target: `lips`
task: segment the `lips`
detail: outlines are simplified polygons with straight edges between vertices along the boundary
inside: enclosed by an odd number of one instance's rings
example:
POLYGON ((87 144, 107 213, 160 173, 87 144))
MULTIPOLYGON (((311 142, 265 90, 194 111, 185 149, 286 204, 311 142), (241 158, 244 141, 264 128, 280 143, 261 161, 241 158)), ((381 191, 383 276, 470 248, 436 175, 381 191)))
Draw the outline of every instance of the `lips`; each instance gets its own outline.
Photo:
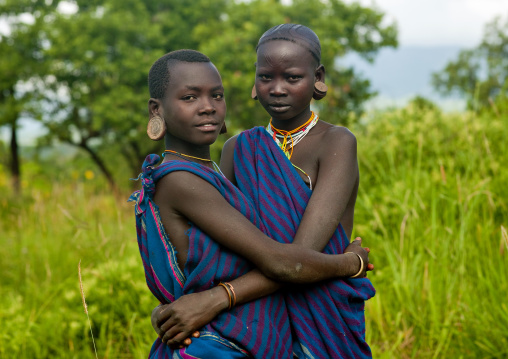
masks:
POLYGON ((208 122, 203 122, 195 126, 198 128, 198 129, 204 132, 212 132, 217 130, 219 125, 219 123, 215 121, 206 121, 208 122))
POLYGON ((284 103, 271 103, 268 105, 271 110, 275 112, 283 112, 287 111, 290 107, 291 106, 284 103))

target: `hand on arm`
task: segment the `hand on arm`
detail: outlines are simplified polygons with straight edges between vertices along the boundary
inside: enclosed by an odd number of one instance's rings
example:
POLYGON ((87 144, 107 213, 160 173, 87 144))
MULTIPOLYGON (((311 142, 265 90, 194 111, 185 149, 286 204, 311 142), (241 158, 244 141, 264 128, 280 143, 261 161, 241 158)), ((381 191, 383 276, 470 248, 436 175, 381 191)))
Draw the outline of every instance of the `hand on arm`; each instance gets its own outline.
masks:
POLYGON ((209 183, 195 175, 184 171, 171 172, 158 182, 168 181, 164 188, 168 189, 161 199, 169 204, 170 208, 187 220, 195 224, 218 243, 228 248, 253 263, 264 275, 275 280, 294 283, 309 283, 337 277, 347 276, 354 273, 354 266, 348 265, 344 266, 343 262, 348 260, 342 255, 327 255, 304 247, 298 244, 283 244, 273 240, 264 234, 242 214, 231 206, 217 190, 209 183))
MULTIPOLYGON (((357 259, 344 255, 326 255, 310 250, 299 245, 277 243, 266 236, 241 214, 228 204, 213 186, 194 175, 184 172, 175 172, 165 177, 160 181, 171 181, 172 183, 162 187, 171 189, 162 201, 166 201, 183 216, 195 223, 218 242, 250 260, 268 276, 279 280, 300 283, 317 281, 339 276, 348 276, 357 272, 357 259), (195 203, 202 203, 197 207, 195 203)), ((185 301, 179 300, 167 306, 161 311, 154 311, 152 318, 157 331, 164 333, 163 338, 173 345, 214 318, 223 309, 227 293, 222 293, 224 299, 214 300, 206 292, 193 294, 192 298, 185 297, 185 301), (199 305, 189 304, 198 301, 199 305)), ((274 292, 279 288, 278 284, 268 279, 258 271, 254 271, 232 282, 237 296, 238 305, 274 292)))
MULTIPOLYGON (((307 247, 322 251, 338 225, 345 210, 349 199, 358 184, 358 168, 356 154, 356 139, 347 129, 341 129, 343 138, 339 141, 333 141, 338 146, 333 151, 341 156, 324 156, 319 168, 319 182, 315 188, 301 224, 296 235, 295 242, 307 247)), ((266 277, 257 270, 254 270, 231 282, 235 289, 238 304, 244 303, 271 294, 281 287, 280 284, 266 277)), ((373 270, 373 265, 368 263, 368 248, 362 249, 360 240, 356 239, 346 248, 345 253, 350 252, 355 253, 359 256, 347 255, 348 259, 342 261, 343 265, 351 266, 353 260, 354 273, 350 273, 348 276, 356 274, 361 266, 358 256, 365 262, 363 270, 359 277, 365 276, 367 270, 373 270)), ((223 172, 234 183, 233 153, 236 140, 236 136, 229 140, 224 147, 221 159, 221 168, 223 172)), ((207 322, 219 314, 220 310, 211 310, 207 313, 194 313, 198 316, 210 318, 207 322)), ((202 297, 202 308, 211 308, 211 303, 207 303, 207 295, 199 293, 202 297)), ((164 338, 165 343, 171 336, 166 334, 164 338)), ((193 319, 188 323, 205 321, 193 319)), ((197 328, 187 328, 187 332, 197 328)))

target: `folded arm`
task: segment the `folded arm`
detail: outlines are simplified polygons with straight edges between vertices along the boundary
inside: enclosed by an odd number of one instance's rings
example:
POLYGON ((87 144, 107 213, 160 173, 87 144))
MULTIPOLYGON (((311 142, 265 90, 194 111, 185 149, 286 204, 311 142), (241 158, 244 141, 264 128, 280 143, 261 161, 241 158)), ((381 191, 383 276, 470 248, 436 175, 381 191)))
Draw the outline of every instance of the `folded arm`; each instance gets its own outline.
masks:
MULTIPOLYGON (((341 133, 336 134, 332 133, 327 140, 331 143, 326 145, 327 151, 334 150, 327 156, 322 156, 318 175, 319 181, 316 185, 295 237, 293 243, 299 245, 319 251, 323 250, 342 218, 353 192, 358 187, 358 167, 356 155, 356 140, 350 132, 344 129, 340 129, 341 133), (341 136, 341 140, 337 142, 337 136, 341 136)), ((162 330, 163 340, 171 344, 177 343, 186 336, 175 328, 175 321, 170 320, 180 309, 189 314, 186 323, 190 324, 183 331, 188 334, 192 331, 209 322, 218 314, 227 307, 227 297, 224 291, 222 307, 210 301, 210 297, 205 294, 201 295, 202 304, 198 308, 216 308, 204 311, 190 312, 190 305, 180 307, 177 303, 174 307, 169 306, 154 312, 155 321, 162 330)), ((234 286, 237 297, 237 304, 245 303, 273 293, 283 285, 269 278, 258 270, 254 270, 230 282, 234 286)), ((236 135, 225 144, 221 159, 221 168, 224 174, 235 184, 233 161, 234 148, 236 141, 236 135)), ((360 241, 355 241, 346 248, 346 252, 354 252, 361 256, 365 263, 364 275, 366 270, 374 269, 372 264, 368 264, 368 249, 362 249, 360 241)), ((348 277, 358 272, 361 263, 357 257, 349 255, 344 258, 353 262, 353 271, 348 275, 342 275, 337 277, 348 277)), ((351 262, 343 261, 340 265, 351 268, 351 262)), ((222 288, 212 289, 220 295, 222 288)))
POLYGON ((247 259, 257 267, 265 276, 279 281, 295 283, 304 283, 315 282, 336 277, 348 276, 354 273, 355 261, 348 259, 352 256, 338 255, 327 255, 310 249, 298 244, 285 244, 274 241, 263 233, 242 214, 230 205, 214 187, 203 179, 191 173, 184 171, 176 171, 165 176, 159 181, 157 190, 163 194, 159 201, 170 208, 172 212, 195 224, 217 242, 247 259))

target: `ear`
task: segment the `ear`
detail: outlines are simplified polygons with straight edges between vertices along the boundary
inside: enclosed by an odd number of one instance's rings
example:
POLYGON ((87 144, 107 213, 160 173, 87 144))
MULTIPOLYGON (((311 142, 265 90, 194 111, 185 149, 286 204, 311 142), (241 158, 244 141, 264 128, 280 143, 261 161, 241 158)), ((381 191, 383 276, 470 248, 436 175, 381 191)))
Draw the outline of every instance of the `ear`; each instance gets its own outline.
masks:
POLYGON ((325 69, 324 65, 321 64, 316 68, 315 73, 315 82, 325 82, 325 69))
POLYGON ((158 99, 150 98, 148 102, 149 116, 151 118, 157 115, 162 118, 164 118, 162 111, 161 101, 158 99))

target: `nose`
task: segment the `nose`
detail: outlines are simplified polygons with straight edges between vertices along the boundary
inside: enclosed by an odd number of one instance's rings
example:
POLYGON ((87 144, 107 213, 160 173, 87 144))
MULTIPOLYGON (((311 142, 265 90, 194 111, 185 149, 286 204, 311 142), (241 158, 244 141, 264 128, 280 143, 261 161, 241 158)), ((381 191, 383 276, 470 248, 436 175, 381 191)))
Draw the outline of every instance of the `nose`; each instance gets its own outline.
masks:
POLYGON ((213 101, 213 99, 212 99, 206 98, 208 99, 203 99, 202 105, 199 111, 200 114, 204 114, 209 115, 214 114, 216 111, 213 101))
POLYGON ((270 90, 270 95, 273 96, 279 97, 282 96, 286 96, 287 94, 284 84, 282 81, 280 81, 274 80, 276 81, 272 81, 272 86, 270 90))

